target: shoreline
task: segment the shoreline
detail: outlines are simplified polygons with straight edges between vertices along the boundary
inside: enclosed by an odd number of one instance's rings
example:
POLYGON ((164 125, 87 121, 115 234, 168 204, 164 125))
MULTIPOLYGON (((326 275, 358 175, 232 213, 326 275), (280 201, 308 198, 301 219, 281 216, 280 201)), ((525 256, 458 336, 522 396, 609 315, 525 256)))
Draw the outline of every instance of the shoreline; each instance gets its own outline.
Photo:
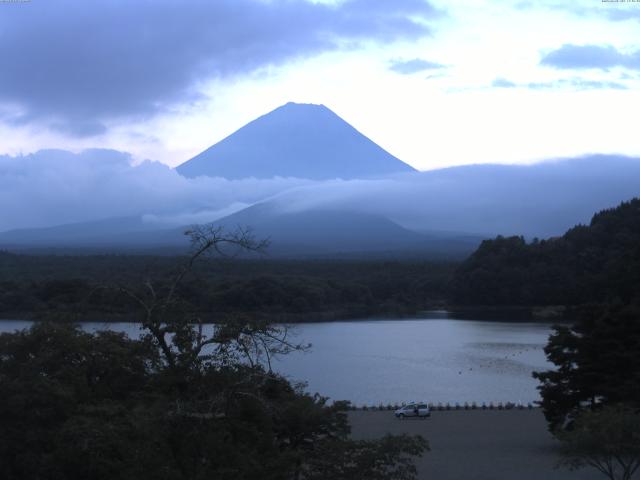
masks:
MULTIPOLYGON (((216 313, 202 316, 207 317, 203 324, 215 324, 216 320, 229 315, 241 315, 278 324, 300 324, 404 320, 440 320, 483 321, 503 323, 572 323, 571 319, 563 315, 569 310, 561 306, 532 306, 528 307, 512 306, 495 307, 491 306, 439 306, 433 308, 418 310, 411 312, 404 311, 370 312, 357 313, 346 311, 339 311, 296 313, 260 314, 255 312, 233 313, 216 313)), ((141 323, 131 314, 114 314, 94 312, 81 313, 75 312, 62 312, 58 315, 49 315, 38 312, 7 312, 1 314, 0 321, 49 321, 65 323, 82 323, 86 322, 105 323, 141 323)))

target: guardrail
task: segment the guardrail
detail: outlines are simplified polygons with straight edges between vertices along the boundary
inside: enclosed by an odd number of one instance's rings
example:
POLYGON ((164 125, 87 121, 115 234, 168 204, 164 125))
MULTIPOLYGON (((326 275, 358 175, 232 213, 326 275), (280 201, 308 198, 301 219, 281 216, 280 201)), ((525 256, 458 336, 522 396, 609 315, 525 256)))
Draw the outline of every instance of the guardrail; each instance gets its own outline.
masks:
MULTIPOLYGON (((427 403, 431 411, 450 411, 473 410, 531 410, 540 406, 530 402, 524 404, 520 402, 499 402, 479 403, 475 402, 453 403, 427 403)), ((393 411, 407 405, 405 402, 401 404, 358 405, 352 404, 350 409, 354 411, 360 410, 363 411, 393 411)))

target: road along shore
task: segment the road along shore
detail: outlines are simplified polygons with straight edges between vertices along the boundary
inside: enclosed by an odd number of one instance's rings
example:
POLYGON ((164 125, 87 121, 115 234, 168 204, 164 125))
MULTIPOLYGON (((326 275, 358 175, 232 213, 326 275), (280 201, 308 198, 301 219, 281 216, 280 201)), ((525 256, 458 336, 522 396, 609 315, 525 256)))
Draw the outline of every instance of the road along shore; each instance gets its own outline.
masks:
POLYGON ((420 479, 447 480, 598 480, 603 477, 596 470, 587 468, 573 472, 563 467, 555 469, 558 459, 558 443, 548 431, 546 422, 540 409, 434 411, 428 419, 409 418, 402 420, 395 418, 392 411, 351 411, 349 416, 352 427, 352 436, 356 439, 370 439, 382 437, 386 434, 421 434, 429 443, 432 450, 416 461, 420 479))

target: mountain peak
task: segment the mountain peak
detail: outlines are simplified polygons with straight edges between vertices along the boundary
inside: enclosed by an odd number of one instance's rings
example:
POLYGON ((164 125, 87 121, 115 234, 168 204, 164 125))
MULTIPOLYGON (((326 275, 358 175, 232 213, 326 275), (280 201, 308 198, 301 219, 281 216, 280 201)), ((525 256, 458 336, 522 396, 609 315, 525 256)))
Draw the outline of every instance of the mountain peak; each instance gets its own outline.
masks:
POLYGON ((315 179, 352 178, 365 178, 415 170, 384 150, 362 134, 324 105, 289 102, 258 118, 190 160, 177 167, 178 172, 186 177, 216 176, 234 179, 253 177, 259 178, 292 177, 315 179))
POLYGON ((293 111, 313 113, 312 112, 318 113, 325 112, 333 113, 330 109, 323 104, 307 103, 287 102, 287 103, 278 107, 272 111, 266 114, 267 116, 276 112, 289 112, 293 111))
POLYGON ((266 119, 273 122, 278 117, 282 117, 282 122, 296 122, 305 121, 309 123, 323 121, 320 119, 331 117, 345 123, 342 119, 331 110, 323 104, 305 103, 288 102, 261 116, 246 126, 248 126, 261 119, 266 119))
POLYGON ((299 103, 290 101, 280 107, 278 107, 278 109, 283 108, 297 108, 318 109, 324 109, 329 110, 324 104, 304 103, 299 103))

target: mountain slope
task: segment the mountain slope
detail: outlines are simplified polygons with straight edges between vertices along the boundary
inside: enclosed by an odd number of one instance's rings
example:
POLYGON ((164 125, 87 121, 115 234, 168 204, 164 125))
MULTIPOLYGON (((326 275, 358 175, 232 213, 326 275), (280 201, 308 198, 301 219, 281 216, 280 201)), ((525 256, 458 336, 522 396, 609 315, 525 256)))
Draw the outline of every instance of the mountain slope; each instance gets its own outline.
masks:
MULTIPOLYGON (((217 221, 213 225, 224 227, 226 231, 231 232, 238 228, 250 228, 257 239, 269 239, 270 245, 266 253, 272 257, 359 256, 372 257, 388 256, 442 258, 462 258, 472 252, 483 239, 474 236, 438 235, 421 234, 406 229, 379 215, 342 211, 277 212, 271 204, 258 204, 217 221)), ((131 217, 65 225, 50 228, 18 230, 0 233, 0 249, 47 253, 51 251, 101 253, 118 252, 183 254, 188 247, 188 240, 183 233, 188 227, 161 229, 144 223, 138 218, 131 217)))
POLYGON ((4 232, 0 232, 0 245, 23 245, 28 246, 58 244, 56 245, 99 243, 116 235, 152 230, 151 226, 145 225, 140 216, 133 217, 123 217, 92 221, 66 224, 43 228, 17 229, 4 232))
POLYGON ((427 233, 423 234, 408 230, 380 215, 349 211, 326 210, 282 211, 273 204, 265 203, 256 205, 214 222, 228 229, 245 225, 250 227, 257 238, 269 238, 271 243, 269 253, 276 256, 353 254, 358 253, 362 254, 403 253, 411 255, 441 257, 465 257, 482 241, 480 237, 455 235, 451 234, 439 235, 427 233))
POLYGON ((187 242, 183 234, 184 228, 178 229, 170 229, 154 224, 147 223, 139 216, 110 218, 87 222, 82 222, 67 224, 44 228, 18 229, 0 233, 0 248, 18 251, 28 250, 67 249, 81 249, 98 250, 102 252, 109 252, 115 250, 130 250, 143 251, 149 249, 178 247, 182 249, 186 248, 187 242))
POLYGON ((414 169, 382 149, 326 107, 322 105, 288 103, 251 122, 231 135, 178 167, 177 171, 186 177, 217 176, 233 179, 248 178, 296 177, 321 180, 339 178, 346 179, 372 177, 410 171, 414 169))

